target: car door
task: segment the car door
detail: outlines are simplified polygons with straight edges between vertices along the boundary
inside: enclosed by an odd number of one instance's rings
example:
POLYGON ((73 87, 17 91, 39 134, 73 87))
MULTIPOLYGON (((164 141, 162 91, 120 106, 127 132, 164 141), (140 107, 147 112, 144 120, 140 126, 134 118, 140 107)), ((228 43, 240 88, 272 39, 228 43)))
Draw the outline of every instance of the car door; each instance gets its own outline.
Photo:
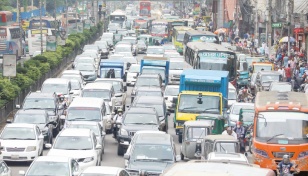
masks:
POLYGON ((3 161, 1 162, 0 163, 0 175, 3 176, 11 176, 11 171, 9 167, 8 167, 4 161, 3 161))
POLYGON ((101 151, 101 149, 96 149, 96 147, 98 144, 96 137, 94 133, 92 133, 92 137, 94 145, 94 148, 97 156, 96 157, 97 160, 100 161, 101 151))
POLYGON ((77 161, 73 159, 72 158, 70 165, 70 170, 71 174, 69 175, 73 175, 73 173, 77 173, 75 172, 79 173, 79 165, 77 161))
POLYGON ((36 127, 37 144, 38 148, 39 147, 38 151, 39 149, 39 153, 43 150, 44 138, 40 139, 40 136, 42 136, 42 134, 39 128, 39 127, 36 126, 35 129, 36 127))

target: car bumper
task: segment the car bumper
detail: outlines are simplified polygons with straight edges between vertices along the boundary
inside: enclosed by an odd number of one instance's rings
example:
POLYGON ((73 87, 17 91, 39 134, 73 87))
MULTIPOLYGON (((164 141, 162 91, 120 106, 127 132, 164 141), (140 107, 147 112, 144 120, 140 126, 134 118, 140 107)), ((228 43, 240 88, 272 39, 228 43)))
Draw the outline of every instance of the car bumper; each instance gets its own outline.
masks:
POLYGON ((102 59, 108 58, 108 54, 110 53, 101 53, 100 58, 104 58, 102 59))
POLYGON ((38 151, 36 150, 37 151, 25 152, 12 152, 2 151, 2 153, 0 157, 1 160, 8 161, 14 161, 18 162, 27 161, 33 161, 37 156, 38 158, 38 151))

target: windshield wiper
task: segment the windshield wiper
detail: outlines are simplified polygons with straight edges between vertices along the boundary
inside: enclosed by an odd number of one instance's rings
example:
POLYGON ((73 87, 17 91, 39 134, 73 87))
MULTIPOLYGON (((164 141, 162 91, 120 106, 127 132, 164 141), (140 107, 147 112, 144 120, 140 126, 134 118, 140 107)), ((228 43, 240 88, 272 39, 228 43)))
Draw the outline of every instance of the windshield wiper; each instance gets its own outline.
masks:
POLYGON ((169 161, 173 161, 170 159, 136 159, 133 161, 142 161, 155 162, 169 161))
POLYGON ((218 110, 218 108, 206 108, 208 109, 204 109, 203 112, 204 112, 215 109, 216 110, 218 110))
POLYGON ((157 125, 157 123, 142 123, 145 125, 157 125))
POLYGON ((184 108, 178 110, 183 110, 196 109, 196 107, 186 107, 184 108))
POLYGON ((123 123, 126 124, 132 124, 143 125, 145 123, 141 123, 135 122, 137 123, 123 123))
POLYGON ((266 141, 267 142, 268 142, 275 138, 279 136, 280 136, 285 134, 277 134, 273 136, 266 141))

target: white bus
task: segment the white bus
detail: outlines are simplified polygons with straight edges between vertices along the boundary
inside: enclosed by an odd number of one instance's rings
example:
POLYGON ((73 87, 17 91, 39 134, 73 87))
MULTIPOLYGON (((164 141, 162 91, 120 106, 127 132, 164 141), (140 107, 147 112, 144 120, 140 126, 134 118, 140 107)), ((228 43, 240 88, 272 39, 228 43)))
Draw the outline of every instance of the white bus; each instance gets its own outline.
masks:
MULTIPOLYGON (((39 29, 31 29, 27 31, 27 39, 29 54, 31 56, 33 56, 33 53, 36 51, 41 51, 41 30, 39 29)), ((52 29, 50 28, 43 28, 42 31, 42 35, 43 51, 46 51, 46 39, 48 35, 52 35, 52 29)))
POLYGON ((21 57, 22 54, 25 54, 25 43, 23 40, 22 44, 23 43, 21 47, 20 44, 20 40, 19 42, 20 36, 20 30, 19 26, 0 26, 0 57, 4 55, 5 54, 17 54, 18 57, 21 57))

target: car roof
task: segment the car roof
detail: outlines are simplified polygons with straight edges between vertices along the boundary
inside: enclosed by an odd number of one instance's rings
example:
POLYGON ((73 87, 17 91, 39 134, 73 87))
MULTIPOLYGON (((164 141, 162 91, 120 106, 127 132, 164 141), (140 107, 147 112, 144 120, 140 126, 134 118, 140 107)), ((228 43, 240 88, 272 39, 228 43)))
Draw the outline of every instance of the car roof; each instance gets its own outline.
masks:
POLYGON ((163 104, 164 100, 164 97, 154 96, 138 96, 135 101, 134 104, 151 104, 158 103, 163 104))
POLYGON ((179 85, 167 85, 165 89, 168 88, 179 88, 179 85))
MULTIPOLYGON (((66 70, 62 72, 62 76, 64 74, 74 74, 78 75, 82 73, 78 70, 66 70)), ((90 58, 90 57, 89 56, 89 58, 90 58)))
POLYGON ((212 126, 212 121, 208 120, 199 120, 197 121, 187 121, 183 124, 186 126, 189 126, 202 127, 200 126, 205 127, 212 126))
POLYGON ((131 46, 128 42, 127 44, 125 43, 121 43, 117 45, 116 44, 115 48, 118 47, 131 47, 131 46))
POLYGON ((221 160, 226 160, 241 161, 247 161, 247 159, 245 155, 240 153, 226 153, 214 152, 210 152, 208 155, 208 159, 221 160))
POLYGON ((138 87, 137 91, 142 91, 157 92, 162 92, 162 91, 160 87, 138 87))
POLYGON ((29 128, 33 128, 37 125, 35 124, 20 123, 12 123, 10 124, 6 124, 5 128, 6 127, 20 127, 29 128))
POLYGON ((112 81, 117 82, 115 81, 119 82, 123 82, 123 80, 122 79, 114 78, 98 78, 94 81, 97 82, 110 81, 112 81))
POLYGON ((55 96, 53 93, 48 93, 36 92, 30 92, 32 93, 28 94, 27 98, 53 98, 54 100, 55 96))
POLYGON ((90 136, 91 132, 91 130, 90 129, 80 128, 65 128, 64 130, 60 132, 59 136, 90 136))
POLYGON ((62 156, 40 156, 34 161, 37 162, 45 162, 43 161, 50 162, 67 162, 71 159, 70 157, 62 156))
POLYGON ((42 109, 21 109, 17 111, 16 114, 45 114, 48 112, 46 110, 42 109))
POLYGON ((208 135, 203 138, 206 139, 207 139, 215 141, 216 140, 229 140, 236 141, 238 140, 233 137, 235 136, 227 135, 208 135))
POLYGON ((97 82, 93 82, 95 83, 90 83, 86 84, 84 88, 83 89, 83 90, 88 89, 98 89, 105 90, 109 90, 113 87, 112 83, 107 83, 97 82))
POLYGON ((154 74, 144 73, 140 75, 139 74, 138 78, 141 77, 155 78, 159 78, 159 74, 154 74))
POLYGON ((43 84, 68 84, 70 81, 68 79, 60 78, 49 78, 45 80, 43 84))
POLYGON ((82 173, 92 173, 107 174, 117 174, 120 170, 124 170, 123 169, 119 167, 103 166, 89 166, 91 167, 87 167, 85 170, 84 169, 82 173))
POLYGON ((151 133, 142 133, 137 136, 135 140, 135 144, 144 144, 161 145, 171 145, 172 138, 170 134, 151 133))
POLYGON ((98 124, 98 122, 92 121, 70 121, 69 125, 70 123, 70 125, 74 124, 89 125, 97 126, 98 124))
POLYGON ((104 102, 105 101, 101 98, 85 97, 76 97, 69 106, 69 108, 76 107, 91 107, 100 108, 101 106, 104 102))
POLYGON ((135 135, 148 133, 153 134, 153 133, 156 134, 166 134, 166 132, 162 131, 156 131, 152 130, 154 131, 150 130, 140 130, 136 132, 135 135))
POLYGON ((164 49, 163 46, 148 46, 148 50, 150 48, 159 48, 164 49))
POLYGON ((155 108, 151 107, 130 107, 126 112, 126 114, 133 113, 148 114, 155 114, 156 112, 155 108))
POLYGON ((123 37, 123 41, 125 39, 133 39, 137 40, 137 38, 135 37, 123 37))

